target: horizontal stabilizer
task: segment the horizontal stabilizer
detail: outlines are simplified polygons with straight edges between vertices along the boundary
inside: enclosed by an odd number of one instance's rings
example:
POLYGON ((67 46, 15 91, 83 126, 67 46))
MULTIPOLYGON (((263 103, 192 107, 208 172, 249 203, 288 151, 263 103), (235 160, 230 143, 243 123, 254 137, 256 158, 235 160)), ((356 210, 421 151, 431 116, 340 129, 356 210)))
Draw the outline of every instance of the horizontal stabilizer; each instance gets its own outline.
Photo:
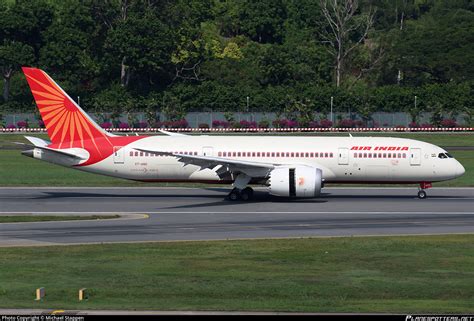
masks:
MULTIPOLYGON (((85 154, 88 152, 78 153, 69 150, 68 151, 50 148, 45 146, 37 145, 32 145, 20 142, 14 142, 14 144, 20 145, 31 148, 36 148, 47 151, 74 158, 80 160, 84 160, 88 159, 88 155, 85 154)), ((29 153, 22 153, 25 155, 30 156, 29 153)))

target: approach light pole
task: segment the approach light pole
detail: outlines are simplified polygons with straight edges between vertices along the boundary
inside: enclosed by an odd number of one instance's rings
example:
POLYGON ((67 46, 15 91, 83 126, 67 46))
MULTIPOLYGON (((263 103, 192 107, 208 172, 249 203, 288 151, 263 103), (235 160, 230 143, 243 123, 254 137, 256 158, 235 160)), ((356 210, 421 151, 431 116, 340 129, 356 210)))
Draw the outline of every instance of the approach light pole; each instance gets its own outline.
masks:
MULTIPOLYGON (((246 111, 248 115, 249 112, 249 101, 250 97, 248 96, 246 98, 247 104, 246 111)), ((250 116, 250 121, 252 121, 251 117, 250 116)))
POLYGON ((335 97, 331 96, 330 105, 330 113, 331 127, 333 127, 333 98, 335 97))

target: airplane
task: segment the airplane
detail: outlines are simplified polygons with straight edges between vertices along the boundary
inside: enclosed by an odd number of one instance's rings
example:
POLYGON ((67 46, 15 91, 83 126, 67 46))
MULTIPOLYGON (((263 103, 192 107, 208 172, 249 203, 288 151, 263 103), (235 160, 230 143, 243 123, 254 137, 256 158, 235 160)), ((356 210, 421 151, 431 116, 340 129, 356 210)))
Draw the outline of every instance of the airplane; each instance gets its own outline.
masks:
POLYGON ((454 179, 464 174, 465 168, 445 150, 435 145, 412 139, 377 137, 295 137, 269 136, 192 136, 162 130, 165 135, 143 136, 124 136, 111 134, 103 129, 48 75, 40 69, 23 67, 23 70, 45 125, 50 141, 34 137, 24 137, 32 144, 21 154, 37 159, 83 171, 131 180, 147 182, 192 182, 232 184, 233 189, 226 197, 232 201, 249 201, 253 195, 253 190, 249 185, 253 184, 266 186, 270 195, 292 198, 308 198, 319 197, 325 184, 332 183, 419 184, 418 198, 423 199, 427 197, 425 189, 432 187, 432 183, 454 179))

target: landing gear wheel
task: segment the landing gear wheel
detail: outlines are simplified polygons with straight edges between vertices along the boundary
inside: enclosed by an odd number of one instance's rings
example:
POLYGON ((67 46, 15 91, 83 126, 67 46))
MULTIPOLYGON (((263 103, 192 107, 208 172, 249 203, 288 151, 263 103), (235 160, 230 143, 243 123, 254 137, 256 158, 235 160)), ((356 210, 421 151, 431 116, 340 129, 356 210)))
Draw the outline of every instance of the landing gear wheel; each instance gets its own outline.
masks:
POLYGON ((253 189, 249 187, 246 187, 241 191, 240 196, 243 201, 247 201, 252 199, 253 197, 253 189))
POLYGON ((228 195, 228 199, 232 201, 236 201, 240 199, 241 198, 241 194, 239 190, 237 189, 233 189, 228 195))
POLYGON ((418 198, 421 199, 425 199, 427 196, 426 192, 424 190, 420 190, 418 193, 418 198))

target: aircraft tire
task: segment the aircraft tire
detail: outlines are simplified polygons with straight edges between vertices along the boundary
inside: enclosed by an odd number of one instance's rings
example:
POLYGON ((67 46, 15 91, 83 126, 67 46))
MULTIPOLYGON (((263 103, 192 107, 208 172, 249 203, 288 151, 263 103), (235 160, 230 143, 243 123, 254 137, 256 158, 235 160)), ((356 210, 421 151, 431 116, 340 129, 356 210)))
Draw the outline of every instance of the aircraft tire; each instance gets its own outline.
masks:
POLYGON ((420 190, 418 193, 418 198, 421 199, 425 199, 427 196, 426 192, 424 190, 420 190))

